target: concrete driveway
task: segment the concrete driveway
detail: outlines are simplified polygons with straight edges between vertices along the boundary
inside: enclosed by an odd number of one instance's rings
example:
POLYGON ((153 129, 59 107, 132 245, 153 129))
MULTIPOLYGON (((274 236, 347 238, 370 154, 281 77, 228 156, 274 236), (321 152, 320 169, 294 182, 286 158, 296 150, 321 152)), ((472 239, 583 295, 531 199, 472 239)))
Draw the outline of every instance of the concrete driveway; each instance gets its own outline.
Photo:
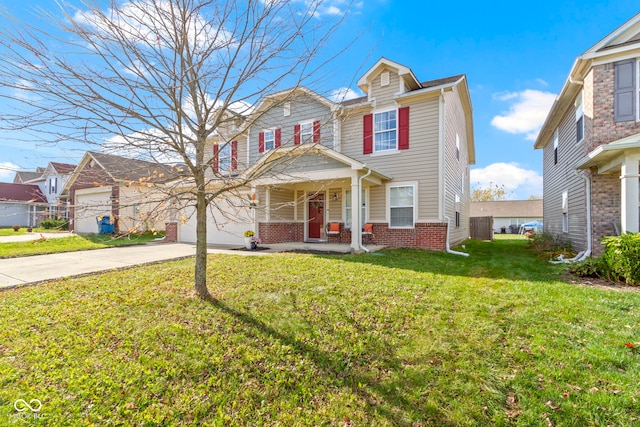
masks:
MULTIPOLYGON (((146 264, 182 258, 195 256, 195 245, 179 243, 162 243, 139 245, 53 254, 4 259, 0 259, 0 289, 9 288, 67 277, 71 277, 146 264)), ((223 247, 208 249, 208 253, 223 253, 239 255, 264 255, 264 253, 236 251, 223 247)))

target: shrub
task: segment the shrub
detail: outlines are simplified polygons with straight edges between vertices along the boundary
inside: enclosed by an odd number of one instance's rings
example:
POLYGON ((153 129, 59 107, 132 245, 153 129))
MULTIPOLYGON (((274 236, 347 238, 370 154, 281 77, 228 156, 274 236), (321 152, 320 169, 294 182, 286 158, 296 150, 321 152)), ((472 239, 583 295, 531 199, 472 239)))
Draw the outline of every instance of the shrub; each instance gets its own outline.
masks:
POLYGON ((543 233, 539 234, 536 234, 529 240, 529 244, 532 249, 542 257, 550 259, 556 258, 561 255, 567 257, 571 257, 575 255, 575 253, 572 248, 571 242, 565 241, 560 238, 549 233, 543 233))
POLYGON ((607 275, 609 279, 616 280, 623 280, 628 284, 640 285, 640 233, 626 233, 620 236, 612 236, 603 238, 602 242, 605 248, 602 258, 607 268, 607 275))
POLYGON ((49 218, 47 219, 46 219, 41 222, 41 226, 46 229, 55 229, 68 230, 68 226, 69 226, 68 220, 62 219, 49 218))
POLYGON ((575 275, 582 277, 600 277, 606 274, 606 268, 600 258, 587 258, 582 261, 569 264, 568 268, 569 272, 575 275))
POLYGON ((15 232, 18 232, 20 230, 21 226, 19 225, 13 225, 12 227, 15 232))

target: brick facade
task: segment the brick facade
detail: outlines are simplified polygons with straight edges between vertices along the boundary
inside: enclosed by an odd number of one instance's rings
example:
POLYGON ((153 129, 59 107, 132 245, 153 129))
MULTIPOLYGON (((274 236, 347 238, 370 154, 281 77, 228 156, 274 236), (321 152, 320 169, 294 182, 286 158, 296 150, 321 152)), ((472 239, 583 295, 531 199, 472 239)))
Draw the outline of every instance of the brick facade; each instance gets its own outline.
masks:
POLYGON ((168 242, 173 243, 178 241, 178 226, 177 222, 169 222, 165 223, 165 241, 168 242))
MULTIPOLYGON (((389 228, 387 223, 373 223, 373 232, 371 236, 363 235, 363 244, 379 245, 397 248, 417 248, 442 251, 446 249, 447 223, 417 223, 414 228, 400 229, 389 228)), ((304 223, 259 223, 259 236, 263 243, 303 242, 304 238, 304 223)), ((347 228, 341 222, 339 235, 330 235, 327 239, 329 243, 336 243, 351 244, 351 230, 347 228)))
POLYGON ((304 242, 304 222, 271 223, 259 222, 258 235, 263 243, 276 243, 299 242, 304 242))

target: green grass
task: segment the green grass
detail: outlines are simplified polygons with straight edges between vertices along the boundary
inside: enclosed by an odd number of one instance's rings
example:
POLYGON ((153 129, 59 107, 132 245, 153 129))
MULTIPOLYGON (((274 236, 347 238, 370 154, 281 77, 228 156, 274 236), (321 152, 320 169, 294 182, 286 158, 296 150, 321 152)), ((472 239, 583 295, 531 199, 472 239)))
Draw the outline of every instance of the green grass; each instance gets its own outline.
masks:
MULTIPOLYGON (((27 234, 27 227, 21 227, 17 232, 12 229, 14 228, 0 228, 0 236, 11 236, 27 234)), ((43 228, 34 228, 31 230, 35 233, 36 232, 51 232, 56 230, 47 230, 43 228)))
POLYGON ((164 232, 157 233, 147 233, 122 237, 117 237, 109 235, 74 235, 69 237, 59 238, 53 238, 42 240, 35 240, 26 242, 4 243, 0 243, 0 258, 7 258, 76 251, 103 248, 118 246, 133 245, 147 243, 163 236, 164 232))
POLYGON ((192 291, 193 259, 0 292, 0 424, 80 425, 343 426, 552 425, 556 426, 637 425, 639 421, 640 379, 640 353, 625 346, 628 342, 640 347, 640 293, 565 284, 559 277, 564 267, 550 265, 529 252, 525 240, 497 240, 493 242, 466 242, 471 258, 414 250, 389 250, 379 254, 320 256, 293 254, 251 257, 210 255, 208 282, 217 302, 209 303, 197 299, 192 291), (12 404, 18 399, 41 399, 41 419, 19 417, 12 404))

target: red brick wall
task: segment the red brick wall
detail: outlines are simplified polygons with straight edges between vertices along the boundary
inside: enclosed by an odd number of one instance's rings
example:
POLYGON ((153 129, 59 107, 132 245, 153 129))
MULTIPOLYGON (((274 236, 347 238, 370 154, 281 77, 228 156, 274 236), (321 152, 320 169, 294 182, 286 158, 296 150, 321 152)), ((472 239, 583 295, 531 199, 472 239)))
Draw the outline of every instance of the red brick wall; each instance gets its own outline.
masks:
POLYGON ((588 142, 587 151, 591 151, 599 146, 630 135, 640 132, 640 124, 633 120, 618 123, 614 122, 614 67, 613 63, 594 66, 593 69, 594 119, 593 117, 591 140, 588 142))
MULTIPOLYGON (((413 229, 392 229, 385 223, 373 223, 373 236, 363 235, 363 244, 380 245, 397 248, 417 248, 442 251, 446 249, 446 243, 447 223, 417 223, 413 229)), ((276 243, 299 242, 304 241, 304 223, 259 223, 259 237, 263 243, 276 243)), ((329 236, 329 243, 351 244, 351 230, 341 225, 340 236, 329 236)))
POLYGON ((178 238, 178 226, 177 222, 169 222, 165 223, 165 241, 168 242, 177 242, 178 238))
POLYGON ((277 243, 298 242, 302 242, 304 239, 304 223, 299 222, 281 223, 266 223, 260 222, 259 227, 258 236, 263 243, 277 243))

